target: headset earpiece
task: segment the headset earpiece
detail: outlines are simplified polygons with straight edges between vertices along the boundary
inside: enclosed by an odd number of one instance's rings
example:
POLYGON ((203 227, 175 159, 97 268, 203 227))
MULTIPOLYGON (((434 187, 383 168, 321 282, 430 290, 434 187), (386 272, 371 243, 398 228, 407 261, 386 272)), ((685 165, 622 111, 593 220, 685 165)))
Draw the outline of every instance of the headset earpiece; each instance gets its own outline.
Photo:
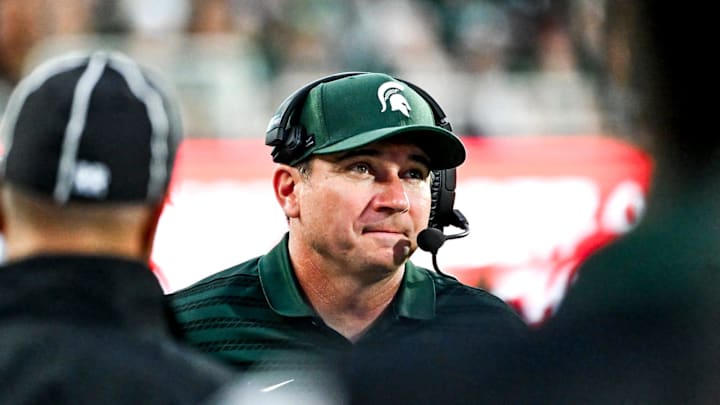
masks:
POLYGON ((431 209, 429 222, 428 226, 442 231, 444 227, 453 224, 453 216, 456 182, 456 169, 448 169, 446 170, 437 170, 433 171, 433 177, 431 185, 431 209))
POLYGON ((305 129, 299 122, 299 116, 305 99, 312 89, 320 84, 340 79, 346 77, 366 73, 364 72, 345 72, 324 77, 309 83, 294 92, 283 101, 275 115, 271 119, 266 131, 265 144, 273 147, 271 154, 274 162, 288 164, 304 154, 315 142, 313 136, 306 133, 305 129))
POLYGON ((313 146, 315 142, 313 136, 308 136, 304 127, 300 125, 297 125, 284 130, 283 136, 284 140, 283 147, 275 147, 272 152, 273 161, 282 163, 291 162, 297 156, 301 156, 305 151, 313 146))
POLYGON ((306 96, 310 89, 301 88, 283 102, 279 111, 271 120, 266 131, 265 144, 273 147, 271 154, 273 161, 279 163, 290 163, 297 157, 301 156, 306 150, 314 144, 314 138, 307 135, 305 129, 302 125, 289 123, 295 112, 295 106, 306 96))

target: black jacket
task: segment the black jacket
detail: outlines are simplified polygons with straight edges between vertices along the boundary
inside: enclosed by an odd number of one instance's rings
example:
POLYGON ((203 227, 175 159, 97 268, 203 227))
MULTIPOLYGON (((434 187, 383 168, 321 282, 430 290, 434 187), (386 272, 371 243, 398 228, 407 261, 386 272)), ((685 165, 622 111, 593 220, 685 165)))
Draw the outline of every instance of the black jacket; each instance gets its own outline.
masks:
POLYGON ((19 261, 0 267, 0 404, 30 403, 157 404, 200 404, 232 376, 230 372, 175 342, 171 333, 161 289, 150 269, 142 263, 107 257, 45 256, 19 261))

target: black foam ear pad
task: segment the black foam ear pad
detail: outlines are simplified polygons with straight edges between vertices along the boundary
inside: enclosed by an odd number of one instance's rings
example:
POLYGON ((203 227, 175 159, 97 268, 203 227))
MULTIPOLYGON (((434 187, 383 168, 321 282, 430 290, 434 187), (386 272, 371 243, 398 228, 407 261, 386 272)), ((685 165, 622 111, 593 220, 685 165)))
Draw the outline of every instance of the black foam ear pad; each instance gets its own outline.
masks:
POLYGON ((437 208, 438 202, 440 198, 440 192, 441 188, 442 174, 438 171, 432 171, 432 181, 430 186, 431 196, 431 207, 428 226, 433 228, 442 229, 442 226, 438 224, 437 217, 437 208))
POLYGON ((449 169, 447 170, 434 170, 431 186, 431 211, 428 226, 442 231, 444 227, 450 224, 454 206, 456 182, 456 169, 449 169))
POLYGON ((282 135, 285 140, 284 147, 280 148, 275 148, 272 155, 274 161, 284 163, 289 162, 301 155, 310 147, 313 145, 314 141, 313 137, 308 137, 304 127, 300 125, 280 130, 286 132, 282 135))
POLYGON ((300 110, 306 98, 312 89, 321 84, 347 77, 362 74, 366 72, 344 72, 323 77, 307 84, 295 91, 282 102, 277 112, 271 119, 267 129, 265 143, 273 148, 271 155, 276 163, 288 163, 303 155, 313 144, 314 140, 312 136, 307 134, 303 126, 298 123, 300 110))

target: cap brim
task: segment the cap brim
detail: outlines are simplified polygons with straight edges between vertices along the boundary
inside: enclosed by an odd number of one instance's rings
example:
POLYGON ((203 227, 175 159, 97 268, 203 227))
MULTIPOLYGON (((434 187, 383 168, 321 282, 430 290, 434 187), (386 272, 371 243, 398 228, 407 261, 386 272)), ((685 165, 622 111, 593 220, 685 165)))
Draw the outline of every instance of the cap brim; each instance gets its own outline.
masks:
POLYGON ((349 150, 364 146, 371 143, 403 135, 412 135, 408 139, 413 143, 419 146, 429 157, 431 170, 440 170, 454 168, 463 163, 466 157, 466 150, 460 139, 451 132, 436 126, 420 125, 411 125, 400 127, 382 128, 355 135, 335 144, 322 148, 313 151, 313 154, 330 154, 349 150))

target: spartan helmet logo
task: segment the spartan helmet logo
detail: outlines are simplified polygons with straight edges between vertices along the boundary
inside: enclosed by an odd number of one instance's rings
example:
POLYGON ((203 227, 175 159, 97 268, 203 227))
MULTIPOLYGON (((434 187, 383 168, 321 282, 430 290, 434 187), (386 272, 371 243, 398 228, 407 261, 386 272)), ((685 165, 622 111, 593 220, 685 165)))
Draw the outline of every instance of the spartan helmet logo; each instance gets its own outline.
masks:
POLYGON ((400 92, 404 90, 404 86, 398 82, 388 81, 379 86, 377 93, 380 102, 382 106, 381 112, 385 112, 387 109, 387 102, 389 101, 391 111, 399 111, 404 115, 409 118, 409 111, 412 110, 407 100, 400 92))

